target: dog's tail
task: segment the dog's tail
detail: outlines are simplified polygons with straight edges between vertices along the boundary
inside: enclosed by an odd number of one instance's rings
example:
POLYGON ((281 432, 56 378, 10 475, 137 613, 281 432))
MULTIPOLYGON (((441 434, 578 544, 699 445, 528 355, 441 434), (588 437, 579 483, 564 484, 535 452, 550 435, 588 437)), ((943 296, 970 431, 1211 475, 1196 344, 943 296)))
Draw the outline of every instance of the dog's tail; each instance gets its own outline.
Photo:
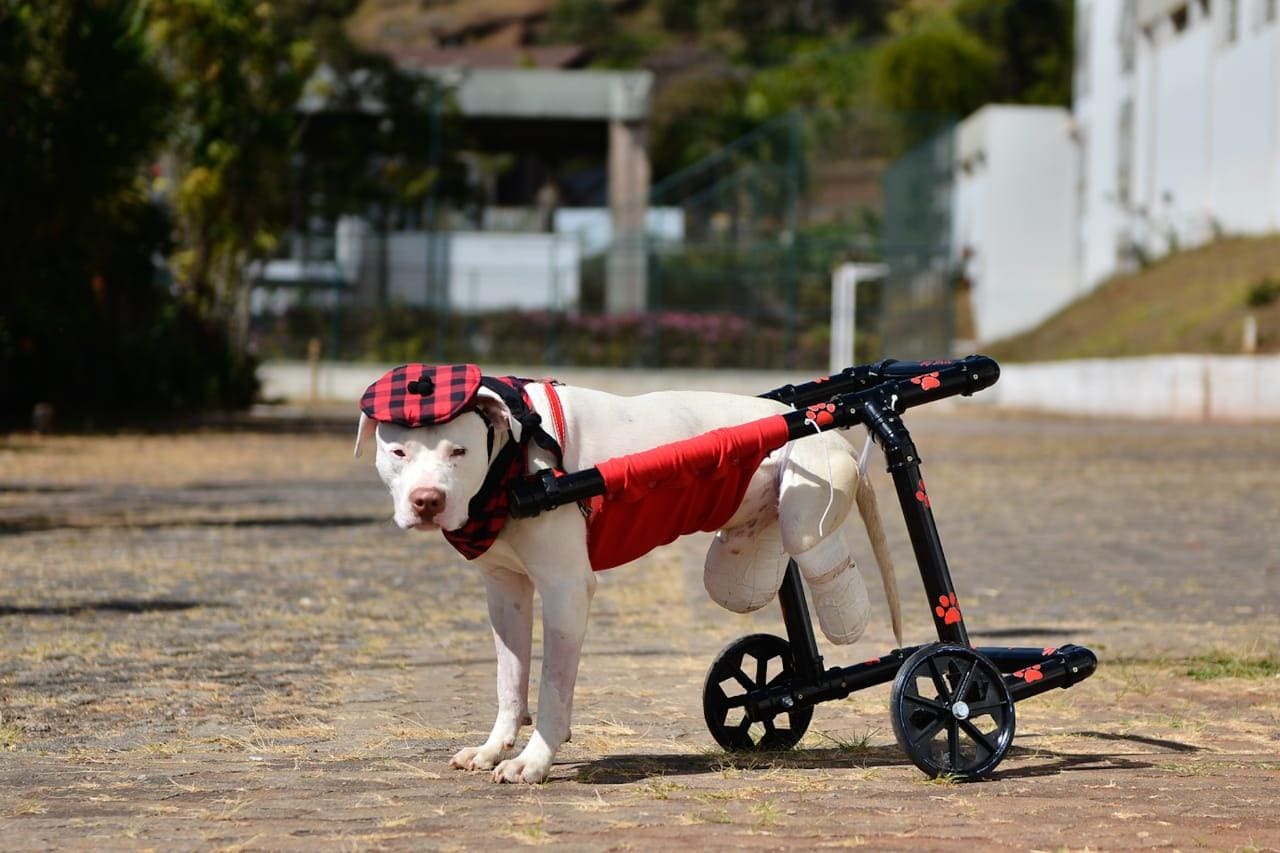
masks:
POLYGON ((859 476, 856 497, 856 503, 870 541, 874 557, 880 572, 889 608, 893 632, 899 649, 903 646, 901 607, 895 569, 889 549, 877 499, 867 470, 870 447, 870 437, 858 461, 859 476))

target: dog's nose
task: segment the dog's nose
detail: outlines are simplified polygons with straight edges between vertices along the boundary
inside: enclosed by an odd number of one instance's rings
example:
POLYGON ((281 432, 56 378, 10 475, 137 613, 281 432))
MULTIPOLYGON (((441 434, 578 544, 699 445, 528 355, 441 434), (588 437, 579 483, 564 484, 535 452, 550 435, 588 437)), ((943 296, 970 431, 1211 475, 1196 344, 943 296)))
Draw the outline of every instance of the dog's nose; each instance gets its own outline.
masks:
POLYGON ((444 510, 445 502, 445 495, 440 489, 432 487, 420 487, 410 492, 409 501, 420 518, 429 519, 434 517, 444 510))

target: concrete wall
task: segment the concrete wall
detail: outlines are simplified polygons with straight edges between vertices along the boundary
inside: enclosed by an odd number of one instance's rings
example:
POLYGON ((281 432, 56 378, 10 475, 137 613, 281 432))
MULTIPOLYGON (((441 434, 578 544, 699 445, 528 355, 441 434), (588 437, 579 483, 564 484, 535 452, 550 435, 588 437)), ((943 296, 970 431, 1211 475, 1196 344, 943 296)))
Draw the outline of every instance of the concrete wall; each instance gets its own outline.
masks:
MULTIPOLYGON (((440 250, 444 255, 443 267, 448 270, 449 302, 451 309, 461 313, 504 308, 542 309, 574 307, 578 301, 580 256, 577 239, 554 234, 526 234, 479 232, 448 232, 440 235, 440 250)), ((426 290, 427 240, 426 232, 393 232, 387 240, 387 276, 389 300, 408 305, 428 305, 426 290)), ((361 269, 361 276, 373 275, 378 263, 370 254, 378 250, 377 238, 368 239, 361 269)))
MULTIPOLYGON (((783 385, 813 378, 785 371, 682 369, 655 370, 572 367, 542 367, 482 365, 486 374, 534 377, 550 376, 569 384, 627 395, 674 389, 716 391, 749 395, 756 395, 783 385)), ((350 401, 354 418, 359 399, 369 384, 396 364, 322 362, 319 366, 316 385, 318 398, 327 401, 350 401)), ((311 370, 307 362, 275 361, 262 364, 257 372, 262 384, 262 398, 269 400, 305 401, 310 395, 311 370)))
POLYGON ((1227 356, 1173 355, 1122 359, 1092 359, 1044 363, 1003 365, 998 384, 972 398, 972 404, 1085 416, 1165 419, 1189 421, 1233 421, 1280 420, 1280 384, 1273 380, 1280 372, 1280 356, 1227 356))
POLYGON ((957 127, 954 208, 952 223, 952 251, 972 285, 971 298, 978 340, 991 341, 1033 327, 1079 294, 1074 247, 1076 220, 1076 160, 1070 113, 1061 108, 994 105, 977 111, 957 127))
MULTIPOLYGON (((577 238, 584 256, 588 257, 606 251, 613 241, 613 224, 609 208, 561 207, 553 212, 553 229, 556 233, 577 238)), ((684 239, 684 210, 679 207, 651 207, 646 212, 646 237, 668 243, 678 243, 684 239)))
MULTIPOLYGON (((1144 358, 1083 360, 1047 363, 1002 365, 1001 377, 996 385, 970 398, 954 398, 956 405, 997 407, 1085 416, 1195 421, 1214 420, 1231 421, 1280 420, 1280 385, 1273 378, 1280 375, 1280 356, 1173 356, 1144 358)), ((549 375, 571 384, 630 395, 665 389, 710 390, 752 395, 812 377, 781 371, 687 370, 636 370, 550 367, 546 368, 484 366, 492 374, 549 375)), ((316 388, 320 400, 349 402, 354 419, 359 398, 367 386, 394 364, 324 363, 319 366, 316 388)), ((268 362, 259 368, 264 398, 304 401, 310 396, 311 370, 302 362, 268 362)))

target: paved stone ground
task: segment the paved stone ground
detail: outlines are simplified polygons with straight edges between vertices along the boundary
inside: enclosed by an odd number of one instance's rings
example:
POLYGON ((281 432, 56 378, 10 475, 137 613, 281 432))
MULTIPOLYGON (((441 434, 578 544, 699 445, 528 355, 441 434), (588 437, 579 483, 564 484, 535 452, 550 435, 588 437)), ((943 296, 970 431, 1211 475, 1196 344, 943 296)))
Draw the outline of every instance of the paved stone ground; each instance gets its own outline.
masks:
MULTIPOLYGON (((402 533, 388 525, 389 503, 368 459, 350 460, 350 425, 304 429, 280 420, 155 435, 0 438, 0 821, 5 849, 478 849, 556 843, 571 849, 861 846, 880 849, 1196 847, 1259 850, 1280 845, 1280 622, 1280 428, 1058 421, 960 410, 909 417, 925 459, 925 474, 974 641, 1023 645, 1080 643, 1098 650, 1103 665, 1090 681, 1019 704, 1016 745, 991 781, 966 785, 927 781, 900 753, 888 725, 885 686, 819 707, 801 747, 784 755, 730 756, 715 748, 701 720, 701 681, 715 653, 739 634, 782 630, 775 607, 744 618, 717 609, 701 590, 701 537, 692 537, 601 578, 578 689, 574 735, 544 787, 501 787, 446 766, 454 749, 483 738, 493 714, 493 656, 479 579, 433 536, 402 533)), ((932 629, 900 519, 888 518, 911 642, 925 642, 932 629)), ((865 640, 846 650, 822 644, 829 665, 854 662, 892 647, 879 584, 865 554, 876 621, 865 640)), ((887 515, 895 504, 886 476, 877 481, 887 515)))

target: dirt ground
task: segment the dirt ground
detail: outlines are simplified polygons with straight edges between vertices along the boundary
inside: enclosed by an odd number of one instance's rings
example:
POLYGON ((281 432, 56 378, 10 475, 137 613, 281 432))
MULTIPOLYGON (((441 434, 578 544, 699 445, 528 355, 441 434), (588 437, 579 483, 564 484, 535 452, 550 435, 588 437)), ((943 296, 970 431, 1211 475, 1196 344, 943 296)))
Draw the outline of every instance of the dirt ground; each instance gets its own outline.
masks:
MULTIPOLYGON (((963 785, 926 779, 898 750, 888 723, 886 686, 820 706, 800 747, 786 754, 729 755, 716 748, 702 723, 701 683, 714 654, 737 636, 759 630, 783 633, 776 607, 743 618, 718 609, 701 590, 701 535, 602 576, 579 680, 573 731, 547 785, 506 787, 447 766, 455 749, 484 739, 494 710, 493 655, 480 579, 434 535, 401 533, 389 524, 390 503, 368 460, 350 459, 351 423, 260 419, 228 427, 146 435, 0 438, 0 840, 4 849, 480 849, 557 843, 567 849, 786 848, 865 846, 871 849, 1280 848, 1280 427, 1074 421, 961 411, 909 415, 968 625, 978 645, 1090 645, 1102 661, 1092 680, 1019 703, 1016 744, 991 781, 963 785)), ((933 629, 886 475, 877 480, 899 569, 909 643, 927 642, 933 629)), ((821 644, 828 665, 853 663, 893 647, 882 594, 864 546, 874 617, 868 636, 850 649, 821 644)))

